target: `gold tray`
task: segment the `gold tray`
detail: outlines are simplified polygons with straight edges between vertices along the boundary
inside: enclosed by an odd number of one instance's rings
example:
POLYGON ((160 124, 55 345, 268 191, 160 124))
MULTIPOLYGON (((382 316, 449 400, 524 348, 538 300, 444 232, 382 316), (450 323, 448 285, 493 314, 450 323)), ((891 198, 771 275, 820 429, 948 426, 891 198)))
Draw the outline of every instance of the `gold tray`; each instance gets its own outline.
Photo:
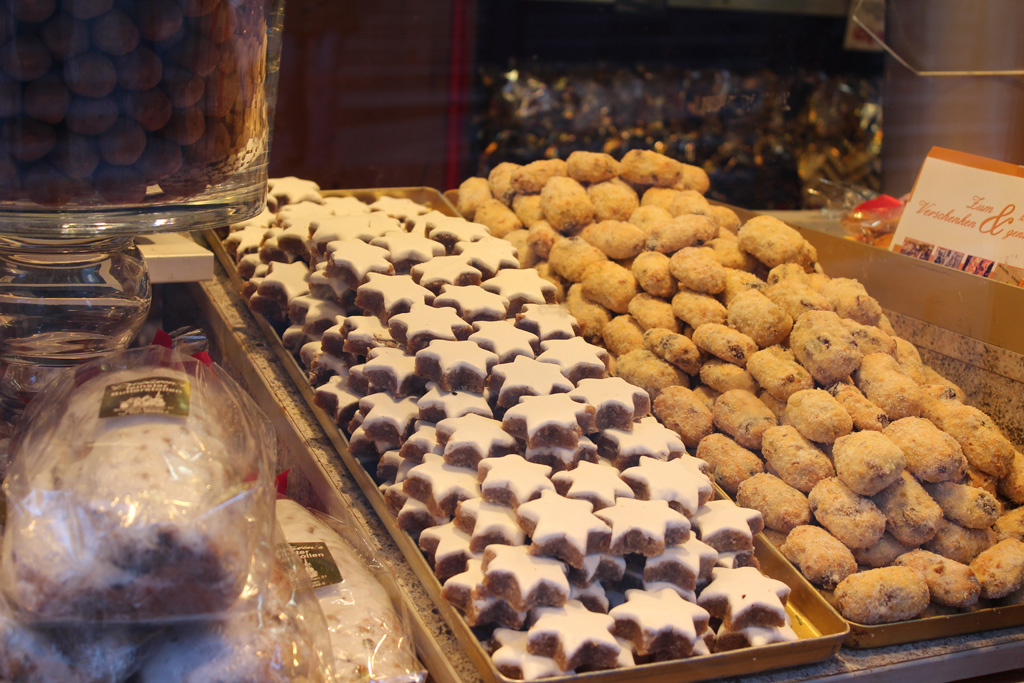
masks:
MULTIPOLYGON (((764 573, 786 583, 792 590, 786 610, 801 640, 668 662, 638 665, 634 667, 551 678, 554 683, 582 680, 599 682, 642 681, 681 683, 730 676, 748 675, 768 670, 808 664, 836 655, 848 632, 847 624, 804 578, 762 535, 755 537, 756 554, 764 573)), ((397 526, 371 473, 349 451, 346 437, 330 417, 314 404, 314 393, 301 366, 284 346, 273 327, 261 316, 255 315, 257 323, 337 451, 342 461, 399 547, 410 566, 453 631, 482 677, 488 681, 506 683, 512 680, 499 673, 478 639, 460 613, 441 597, 441 585, 414 540, 397 526)), ((384 195, 411 199, 448 215, 458 216, 454 206, 435 189, 418 187, 325 191, 324 196, 353 196, 367 202, 384 195)), ((234 263, 213 231, 206 231, 206 239, 237 287, 241 285, 234 263)))

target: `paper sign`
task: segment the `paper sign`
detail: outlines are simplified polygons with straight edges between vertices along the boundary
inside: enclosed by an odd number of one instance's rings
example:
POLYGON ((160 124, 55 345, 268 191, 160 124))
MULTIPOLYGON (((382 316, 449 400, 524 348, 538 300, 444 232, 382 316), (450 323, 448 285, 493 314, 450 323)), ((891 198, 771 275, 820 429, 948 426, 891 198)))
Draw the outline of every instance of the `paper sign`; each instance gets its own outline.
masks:
POLYGON ((1024 285, 1024 167, 951 150, 934 147, 926 158, 892 240, 893 250, 910 256, 967 272, 1019 285, 1024 285))

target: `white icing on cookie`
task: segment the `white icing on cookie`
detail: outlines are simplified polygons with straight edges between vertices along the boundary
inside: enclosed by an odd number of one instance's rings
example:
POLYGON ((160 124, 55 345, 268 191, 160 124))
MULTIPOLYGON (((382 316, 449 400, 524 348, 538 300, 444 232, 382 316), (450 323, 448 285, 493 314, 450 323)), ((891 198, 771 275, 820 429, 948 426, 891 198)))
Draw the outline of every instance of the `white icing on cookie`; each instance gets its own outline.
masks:
MULTIPOLYGON (((597 411, 598 428, 601 429, 602 413, 606 411, 613 411, 632 414, 634 420, 638 420, 649 412, 651 403, 647 391, 634 385, 619 377, 606 377, 604 378, 584 378, 579 381, 575 389, 568 394, 575 399, 594 406, 597 411)), ((632 429, 631 423, 627 431, 632 429)))
POLYGON ((477 468, 481 494, 484 500, 502 502, 507 500, 513 508, 540 496, 543 491, 548 490, 554 491, 554 486, 550 480, 551 468, 537 463, 530 463, 516 453, 497 458, 482 459, 477 468))
POLYGON ((551 445, 570 447, 578 442, 579 437, 593 430, 594 407, 573 400, 566 394, 553 394, 542 396, 525 396, 519 403, 508 410, 502 420, 506 430, 524 440, 528 447, 551 445))
POLYGON ((681 642, 678 644, 688 643, 691 650, 701 634, 707 628, 710 616, 706 610, 691 602, 686 601, 673 590, 667 588, 655 592, 633 589, 626 591, 626 602, 610 610, 609 615, 614 618, 617 624, 633 624, 639 631, 639 636, 633 641, 639 655, 651 654, 655 639, 666 634, 670 634, 681 642))
POLYGON ((528 681, 557 676, 567 673, 561 670, 553 658, 529 654, 527 650, 528 633, 504 628, 494 630, 493 636, 500 645, 491 656, 495 667, 502 671, 513 671, 524 680, 528 681))
POLYGON ((444 247, 437 242, 423 237, 402 232, 392 232, 376 238, 371 241, 372 245, 387 249, 390 255, 389 259, 395 265, 405 263, 407 268, 413 265, 429 261, 433 258, 443 256, 445 252, 444 247))
POLYGON ((612 661, 617 660, 622 649, 618 641, 611 633, 615 620, 607 614, 591 612, 579 601, 569 600, 563 607, 541 607, 536 609, 534 613, 536 620, 529 630, 528 650, 537 651, 537 646, 543 641, 554 639, 559 643, 554 658, 561 664, 572 664, 585 650, 592 655, 596 649, 607 650, 612 656, 612 661))
POLYGON ((571 339, 553 339, 541 342, 542 353, 537 356, 537 361, 556 364, 564 375, 572 381, 577 382, 584 378, 602 378, 606 375, 610 362, 610 356, 606 350, 585 341, 583 337, 575 337, 571 339))
POLYGON ((345 277, 346 281, 350 286, 365 283, 371 274, 380 274, 391 275, 394 271, 391 263, 387 260, 388 253, 386 249, 370 245, 357 239, 331 241, 327 245, 327 274, 331 276, 338 275, 345 277))
POLYGON ((319 185, 313 181, 303 179, 293 176, 288 176, 277 178, 269 178, 267 182, 268 192, 268 205, 275 211, 288 204, 306 201, 318 203, 322 203, 323 199, 320 193, 319 185))
POLYGON ((377 211, 382 212, 392 217, 403 221, 415 216, 423 215, 430 212, 429 208, 410 199, 406 198, 398 198, 384 195, 380 197, 368 207, 373 211, 377 211))
POLYGON ((711 482, 698 463, 703 463, 704 468, 708 467, 704 461, 687 455, 671 461, 664 461, 646 456, 640 456, 639 465, 622 471, 622 479, 633 488, 640 498, 646 499, 665 500, 675 509, 688 516, 695 514, 700 506, 709 500, 714 493, 711 482))
POLYGON ((460 255, 482 272, 484 279, 490 279, 499 271, 505 269, 520 269, 517 249, 509 241, 499 238, 488 236, 475 241, 460 241, 455 244, 454 253, 460 255))
POLYGON ((579 326, 576 320, 563 306, 556 304, 526 304, 516 316, 516 327, 527 330, 537 335, 540 340, 561 339, 573 339, 579 332, 579 326))
POLYGON ((711 545, 716 545, 714 538, 722 534, 727 534, 731 536, 738 536, 749 540, 752 548, 753 534, 752 527, 759 531, 763 526, 761 513, 756 510, 741 507, 729 500, 711 500, 701 507, 692 517, 694 528, 699 532, 701 540, 711 545))
POLYGON ((409 311, 392 316, 388 322, 389 331, 395 339, 406 344, 407 351, 414 354, 420 349, 425 347, 430 340, 439 339, 454 341, 467 338, 472 331, 472 326, 459 317, 455 311, 449 308, 438 308, 422 303, 413 303, 409 311))
POLYGON ((476 268, 468 264, 465 259, 460 256, 440 256, 416 265, 411 268, 410 273, 415 282, 438 293, 444 285, 478 285, 481 280, 481 272, 476 268))
POLYGON ((476 414, 469 414, 464 416, 447 418, 439 422, 436 427, 438 442, 444 445, 444 457, 448 463, 470 465, 490 457, 497 457, 514 453, 518 450, 518 445, 514 437, 503 430, 500 421, 476 414))
POLYGON ((587 501, 566 498, 551 490, 546 490, 536 499, 520 504, 516 511, 520 526, 530 534, 533 545, 531 549, 535 554, 552 555, 580 568, 587 552, 605 552, 611 534, 608 525, 593 514, 593 505, 587 501), (572 552, 564 551, 556 546, 563 541, 571 546, 572 552))
POLYGON ((497 392, 497 403, 503 407, 510 407, 520 402, 522 397, 571 392, 573 385, 560 372, 557 367, 523 356, 516 356, 512 362, 496 364, 492 369, 488 384, 492 392, 497 392))
POLYGON ((427 391, 420 399, 418 403, 421 419, 428 419, 428 416, 437 415, 439 420, 474 414, 489 418, 494 417, 486 395, 460 390, 452 392, 441 389, 436 382, 427 382, 427 391))
POLYGON ((483 288, 506 297, 510 302, 510 314, 518 312, 523 304, 530 303, 553 303, 555 299, 556 289, 554 285, 541 277, 534 269, 506 269, 500 271, 493 277, 482 283, 483 288))
POLYGON ((515 328, 513 320, 503 320, 499 321, 477 321, 472 324, 477 331, 470 335, 469 340, 490 351, 496 353, 502 363, 510 362, 517 356, 525 356, 529 358, 535 358, 534 346, 539 341, 536 336, 526 331, 515 328))
POLYGON ((555 473, 551 478, 557 489, 565 497, 589 501, 596 510, 612 506, 619 497, 634 498, 634 493, 626 483, 621 480, 617 469, 608 464, 581 461, 575 469, 555 473))
POLYGON ((616 499, 615 505, 594 513, 612 527, 611 552, 622 555, 623 550, 630 552, 640 552, 649 557, 661 554, 674 536, 681 536, 680 541, 687 539, 691 523, 685 516, 671 509, 665 501, 641 501, 624 497, 616 499), (630 542, 630 536, 639 535, 644 547, 639 547, 620 549, 623 543, 630 542))
POLYGON ((323 204, 332 214, 341 216, 366 214, 372 211, 368 205, 357 198, 352 196, 329 196, 323 198, 323 204))
POLYGON ((460 502, 456 510, 456 522, 471 535, 470 548, 475 551, 483 551, 480 541, 499 538, 504 545, 523 545, 526 541, 526 535, 516 521, 516 513, 509 507, 488 502, 479 497, 460 502))
POLYGON ((473 323, 477 321, 497 321, 505 319, 509 301, 501 295, 489 292, 476 285, 459 286, 451 284, 444 284, 441 289, 441 294, 436 297, 433 303, 434 307, 449 307, 455 309, 459 316, 468 322, 473 323))
POLYGON ((386 318, 395 313, 408 311, 414 303, 430 304, 433 300, 434 294, 425 288, 418 285, 407 275, 387 275, 371 272, 357 290, 356 304, 367 310, 374 309, 382 318, 386 318), (368 303, 372 300, 375 305, 379 300, 379 306, 373 307, 368 303))

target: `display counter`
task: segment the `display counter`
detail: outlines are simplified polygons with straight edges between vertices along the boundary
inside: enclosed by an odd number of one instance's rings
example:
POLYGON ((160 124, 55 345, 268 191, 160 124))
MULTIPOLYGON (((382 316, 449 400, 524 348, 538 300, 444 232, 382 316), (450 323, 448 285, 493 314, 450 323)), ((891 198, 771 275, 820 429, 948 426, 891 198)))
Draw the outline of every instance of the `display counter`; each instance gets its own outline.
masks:
MULTIPOLYGON (((214 351, 224 365, 232 370, 270 417, 279 434, 282 468, 292 468, 291 493, 328 513, 347 508, 365 528, 400 585, 408 604, 415 613, 414 634, 421 657, 436 681, 479 681, 481 676, 407 562, 330 441, 225 272, 218 264, 214 280, 188 285, 168 285, 162 292, 165 326, 199 322, 210 334, 214 351)), ((1024 656, 1024 632, 1013 628, 968 635, 942 638, 894 646, 856 650, 844 648, 834 657, 821 662, 748 677, 743 680, 775 682, 840 679, 856 675, 869 675, 880 682, 911 677, 943 682, 1016 669, 1024 656)), ((965 364, 971 361, 962 350, 971 348, 971 340, 909 318, 901 332, 913 331, 928 336, 928 350, 965 364)))

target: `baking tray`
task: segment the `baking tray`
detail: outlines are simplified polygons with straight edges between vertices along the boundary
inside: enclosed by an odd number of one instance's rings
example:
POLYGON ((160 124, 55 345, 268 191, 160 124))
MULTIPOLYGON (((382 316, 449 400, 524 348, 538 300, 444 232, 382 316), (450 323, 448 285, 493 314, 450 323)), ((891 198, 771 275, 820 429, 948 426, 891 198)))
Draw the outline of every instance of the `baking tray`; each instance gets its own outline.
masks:
MULTIPOLYGON (((848 632, 847 623, 762 535, 755 537, 756 554, 764 573, 786 583, 792 590, 786 611, 800 640, 676 661, 638 665, 634 667, 551 678, 554 683, 582 680, 595 682, 642 681, 683 683, 721 677, 747 675, 768 670, 808 664, 836 655, 848 632)), ((366 465, 349 452, 347 438, 330 417, 314 403, 314 393, 301 366, 281 342, 276 330, 262 316, 254 315, 258 325, 354 479, 387 529, 409 564, 484 680, 504 683, 512 680, 498 672, 476 635, 457 610, 441 597, 441 585, 414 540, 397 526, 381 492, 366 465)), ((418 187, 412 188, 367 189, 323 192, 324 196, 352 196, 370 202, 384 195, 411 199, 448 215, 459 215, 450 201, 434 189, 418 187)), ((207 231, 206 236, 215 254, 237 287, 242 286, 234 264, 213 231, 207 231)))

